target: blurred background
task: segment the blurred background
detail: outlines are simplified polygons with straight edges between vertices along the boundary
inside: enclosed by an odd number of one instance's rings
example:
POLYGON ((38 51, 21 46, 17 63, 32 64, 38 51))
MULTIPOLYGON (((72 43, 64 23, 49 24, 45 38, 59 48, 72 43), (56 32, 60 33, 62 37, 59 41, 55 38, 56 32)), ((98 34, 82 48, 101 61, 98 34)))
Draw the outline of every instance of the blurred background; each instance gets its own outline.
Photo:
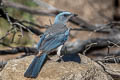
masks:
MULTIPOLYGON (((78 17, 88 23, 94 26, 107 24, 112 21, 119 21, 120 19, 120 13, 119 9, 120 7, 119 5, 120 1, 118 0, 3 0, 4 5, 5 3, 4 11, 8 13, 8 15, 9 15, 16 19, 20 21, 26 21, 34 23, 42 26, 49 25, 54 22, 54 19, 55 15, 47 15, 33 14, 18 8, 20 6, 16 7, 18 3, 19 4, 28 8, 38 10, 53 10, 55 9, 67 11, 78 14, 78 17), (13 5, 15 6, 12 6, 13 5)), ((4 43, 10 46, 15 47, 23 46, 30 47, 35 46, 35 44, 39 41, 40 37, 33 34, 34 33, 28 32, 23 32, 23 34, 21 34, 21 31, 19 31, 13 30, 7 37, 1 40, 4 43), (13 39, 14 36, 14 41, 13 39)), ((89 31, 81 30, 82 31, 72 30, 71 33, 70 38, 68 42, 76 42, 78 39, 82 41, 87 40, 92 38, 109 37, 114 34, 112 33, 109 34, 105 33, 98 33, 93 31, 89 31)), ((11 25, 5 19, 1 18, 0 19, 0 37, 3 37, 8 31, 11 27, 11 25)), ((69 26, 73 28, 79 28, 80 26, 73 24, 69 22, 68 25, 69 26)), ((45 28, 38 28, 35 26, 30 25, 32 24, 26 24, 27 26, 31 26, 36 28, 43 32, 45 31, 45 28)), ((7 56, 1 57, 1 59, 10 59, 16 57, 12 55, 12 56, 7 57, 7 56)), ((0 45, 0 50, 7 49, 10 48, 3 45, 0 45)))
MULTIPOLYGON (((36 49, 35 47, 44 31, 54 23, 54 19, 56 15, 62 11, 68 11, 79 15, 77 17, 73 17, 67 24, 71 29, 69 40, 65 43, 66 48, 66 52, 64 48, 62 53, 69 53, 61 58, 65 61, 71 61, 80 62, 81 69, 82 74, 80 74, 82 80, 85 76, 85 79, 89 79, 88 76, 90 77, 91 80, 95 79, 96 80, 98 76, 99 77, 101 78, 99 80, 103 79, 106 75, 111 76, 116 80, 120 80, 120 65, 115 63, 120 63, 120 0, 0 0, 0 80, 2 80, 1 76, 5 75, 5 78, 10 76, 11 77, 7 79, 9 79, 16 76, 16 79, 18 79, 18 73, 23 72, 22 67, 25 69, 25 66, 27 69, 27 65, 30 60, 27 56, 33 54, 35 54, 36 49), (12 66, 7 69, 6 68, 6 73, 11 75, 7 75, 1 72, 5 70, 4 67, 10 59, 11 62, 14 58, 13 63, 8 63, 12 65, 12 66), (18 61, 22 61, 20 63, 16 64, 18 61), (84 72, 85 69, 87 69, 85 73, 84 75, 84 72), (99 70, 97 67, 101 68, 99 70), (14 72, 10 72, 8 71, 13 71, 14 72), (25 63, 22 65, 20 64, 25 63), (69 54, 72 53, 74 54, 69 54), (80 55, 83 54, 85 55, 80 55), (21 58, 23 59, 18 59, 21 58), (17 66, 19 67, 14 67, 17 66)), ((51 72, 55 71, 56 69, 52 69, 54 70, 52 71, 46 70, 48 71, 46 75, 48 76, 48 75, 52 78, 56 77, 55 76, 51 77, 51 72)), ((68 66, 72 68, 69 69, 67 65, 67 70, 70 70, 70 74, 72 73, 70 69, 74 68, 74 64, 73 66, 68 66)), ((75 77, 80 78, 77 75, 71 75, 68 77, 75 77)), ((52 56, 55 54, 52 54, 51 58, 56 59, 56 56, 52 56)), ((61 66, 55 64, 56 68, 58 69, 61 66)), ((80 72, 77 70, 73 70, 76 72, 76 71, 80 72)), ((45 78, 49 79, 49 78, 45 76, 45 78)), ((20 77, 22 76, 23 78, 23 73, 20 77)), ((50 67, 49 65, 50 69, 51 70, 51 65, 50 67)), ((66 71, 65 70, 65 75, 66 75, 66 71)), ((51 53, 55 53, 57 52, 53 52, 51 53)), ((31 59, 32 61, 32 57, 30 57, 31 59)), ((63 67, 60 69, 63 69, 64 71, 63 67)), ((40 75, 40 79, 42 78, 40 75)), ((113 79, 109 79, 107 80, 111 80, 113 79)), ((78 69, 77 66, 76 69, 78 69)), ((74 63, 69 63, 72 64, 74 63)))

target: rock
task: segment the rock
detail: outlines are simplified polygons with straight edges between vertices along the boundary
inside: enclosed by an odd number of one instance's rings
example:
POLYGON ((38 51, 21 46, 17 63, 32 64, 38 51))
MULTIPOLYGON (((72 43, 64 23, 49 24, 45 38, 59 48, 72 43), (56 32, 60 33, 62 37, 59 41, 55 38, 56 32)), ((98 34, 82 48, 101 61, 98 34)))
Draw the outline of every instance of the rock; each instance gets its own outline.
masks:
POLYGON ((104 63, 103 65, 106 72, 110 74, 115 80, 120 80, 120 64, 116 63, 104 63))
POLYGON ((30 56, 20 59, 18 59, 10 60, 8 63, 1 72, 2 76, 1 77, 2 80, 113 80, 111 76, 104 72, 104 71, 98 64, 94 62, 90 59, 82 55, 80 55, 81 61, 81 63, 80 64, 76 62, 70 61, 64 62, 60 62, 50 61, 50 60, 46 62, 40 73, 36 79, 26 78, 24 77, 24 73, 25 71, 28 67, 34 57, 35 56, 30 56))

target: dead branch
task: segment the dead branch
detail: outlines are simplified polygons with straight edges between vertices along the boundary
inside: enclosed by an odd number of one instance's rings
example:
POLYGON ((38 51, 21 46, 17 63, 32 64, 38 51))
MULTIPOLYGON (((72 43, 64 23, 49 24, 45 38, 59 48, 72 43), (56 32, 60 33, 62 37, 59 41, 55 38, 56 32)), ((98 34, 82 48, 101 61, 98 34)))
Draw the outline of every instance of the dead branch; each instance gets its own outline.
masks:
POLYGON ((27 26, 23 24, 23 23, 16 19, 6 14, 3 10, 3 9, 0 8, 0 14, 1 16, 0 17, 5 19, 7 21, 10 23, 12 23, 15 27, 19 29, 22 28, 22 30, 27 32, 31 31, 33 33, 37 35, 41 35, 43 33, 41 32, 37 29, 30 26, 27 26), (11 22, 9 22, 8 18, 9 16, 10 21, 11 22), (22 27, 21 28, 21 26, 22 26, 22 27))
MULTIPOLYGON (((82 53, 87 49, 88 45, 93 44, 95 45, 90 46, 88 50, 85 52, 87 53, 91 51, 92 51, 103 48, 107 48, 108 45, 111 46, 115 45, 113 44, 114 42, 115 44, 120 45, 120 43, 118 43, 119 41, 119 39, 111 38, 93 38, 95 39, 91 39, 84 41, 80 42, 82 41, 78 40, 74 43, 70 42, 65 45, 65 46, 67 49, 67 52, 68 54, 77 53, 82 53), (108 43, 108 41, 112 42, 112 43, 108 43)), ((34 49, 32 49, 28 47, 17 47, 19 48, 15 48, 12 50, 5 50, 1 51, 3 50, 0 51, 0 55, 5 54, 15 54, 21 52, 27 52, 26 49, 27 49, 29 53, 34 53, 34 49), (29 50, 30 49, 32 50, 29 50)), ((64 50, 65 48, 63 48, 62 51, 65 51, 66 51, 66 50, 64 50)))
POLYGON ((99 61, 103 63, 120 63, 120 54, 119 56, 120 53, 120 52, 118 53, 113 54, 112 53, 110 57, 108 53, 108 56, 103 57, 105 58, 97 59, 92 59, 95 61, 99 61), (114 57, 114 55, 115 55, 115 56, 114 57))
POLYGON ((97 62, 103 69, 106 73, 110 75, 115 79, 119 79, 120 78, 120 74, 119 67, 118 69, 119 64, 112 64, 106 63, 108 64, 104 63, 100 62, 102 61, 97 61, 97 62), (115 67, 116 66, 118 67, 115 67))
MULTIPOLYGON (((92 39, 91 39, 84 41, 77 40, 75 43, 73 42, 74 43, 70 42, 66 43, 66 45, 65 45, 67 48, 67 52, 65 52, 71 54, 78 53, 82 53, 86 50, 88 45, 96 43, 95 44, 95 45, 90 46, 90 47, 86 52, 87 54, 92 51, 104 48, 107 48, 109 46, 113 46, 115 44, 120 45, 120 41, 119 43, 120 39, 112 38, 94 38, 92 39), (108 43, 108 41, 111 42, 113 43, 108 43)), ((63 50, 64 52, 64 49, 63 50)))
POLYGON ((5 39, 13 29, 14 28, 12 28, 8 30, 6 34, 2 37, 0 39, 1 40, 5 39))
POLYGON ((34 53, 34 56, 36 52, 37 54, 37 49, 32 47, 14 47, 14 48, 6 50, 0 50, 0 55, 4 55, 13 54, 18 54, 24 52, 26 56, 27 55, 33 55, 34 53))

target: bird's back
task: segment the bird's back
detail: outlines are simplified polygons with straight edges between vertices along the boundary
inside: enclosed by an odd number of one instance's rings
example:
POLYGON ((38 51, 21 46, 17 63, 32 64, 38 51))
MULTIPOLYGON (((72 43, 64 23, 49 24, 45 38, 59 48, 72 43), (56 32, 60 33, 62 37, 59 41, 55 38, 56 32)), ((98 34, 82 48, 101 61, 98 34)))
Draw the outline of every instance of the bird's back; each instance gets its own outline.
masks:
POLYGON ((45 31, 45 34, 49 34, 50 35, 59 33, 63 33, 69 29, 65 26, 67 25, 61 24, 57 23, 59 24, 54 24, 45 31))

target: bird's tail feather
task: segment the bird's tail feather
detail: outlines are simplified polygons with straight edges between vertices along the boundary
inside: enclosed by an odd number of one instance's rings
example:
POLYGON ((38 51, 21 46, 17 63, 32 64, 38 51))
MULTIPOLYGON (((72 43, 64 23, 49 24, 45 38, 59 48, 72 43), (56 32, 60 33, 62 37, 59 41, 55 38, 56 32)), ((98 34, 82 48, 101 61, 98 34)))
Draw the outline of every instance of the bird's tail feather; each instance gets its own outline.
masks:
POLYGON ((36 78, 39 73, 47 58, 47 54, 43 53, 45 54, 42 54, 42 55, 38 57, 38 56, 35 57, 30 65, 24 74, 25 77, 34 78, 36 78))

